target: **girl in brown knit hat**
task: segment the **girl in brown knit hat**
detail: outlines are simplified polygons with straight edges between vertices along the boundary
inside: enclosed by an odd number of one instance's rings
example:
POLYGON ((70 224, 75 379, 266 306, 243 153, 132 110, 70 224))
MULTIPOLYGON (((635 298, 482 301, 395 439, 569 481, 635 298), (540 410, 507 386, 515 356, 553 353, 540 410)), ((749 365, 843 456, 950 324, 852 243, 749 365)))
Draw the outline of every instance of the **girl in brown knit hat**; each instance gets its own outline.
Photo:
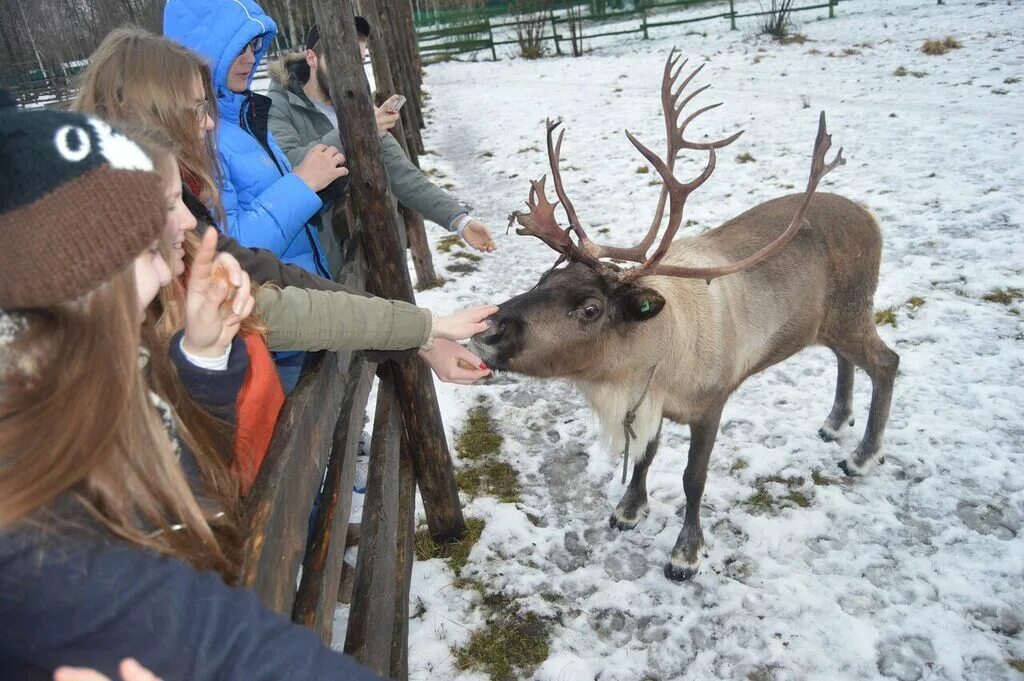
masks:
MULTIPOLYGON (((160 180, 142 149, 101 121, 70 113, 0 111, 0 344, 0 668, 6 678, 44 679, 59 665, 91 667, 112 677, 121 659, 132 656, 164 679, 375 679, 346 657, 327 650, 314 634, 265 609, 251 592, 226 586, 235 571, 237 487, 222 462, 198 446, 167 403, 150 390, 139 352, 143 312, 172 276, 157 244, 168 214, 160 180)), ((221 258, 227 281, 214 276, 216 234, 210 230, 191 264, 184 327, 168 345, 186 394, 228 422, 249 360, 244 345, 234 336, 253 305, 236 262, 221 258)))

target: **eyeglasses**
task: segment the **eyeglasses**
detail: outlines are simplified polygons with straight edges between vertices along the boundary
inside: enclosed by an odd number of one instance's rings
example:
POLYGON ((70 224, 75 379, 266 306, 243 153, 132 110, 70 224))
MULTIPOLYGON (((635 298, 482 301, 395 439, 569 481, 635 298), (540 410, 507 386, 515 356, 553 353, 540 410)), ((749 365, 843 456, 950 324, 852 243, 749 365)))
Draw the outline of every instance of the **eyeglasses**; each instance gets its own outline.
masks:
POLYGON ((261 50, 264 44, 265 34, 259 34, 243 46, 238 55, 244 54, 247 50, 251 50, 254 55, 261 50))
POLYGON ((195 104, 193 108, 197 122, 202 123, 204 122, 207 116, 213 117, 213 102, 208 98, 206 98, 195 104))

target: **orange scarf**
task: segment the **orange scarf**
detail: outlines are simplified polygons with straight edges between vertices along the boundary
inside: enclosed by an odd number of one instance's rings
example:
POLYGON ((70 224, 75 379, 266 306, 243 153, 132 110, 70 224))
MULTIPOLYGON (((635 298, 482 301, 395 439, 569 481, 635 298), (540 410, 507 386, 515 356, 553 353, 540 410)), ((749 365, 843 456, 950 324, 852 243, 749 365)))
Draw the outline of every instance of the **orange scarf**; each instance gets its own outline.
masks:
POLYGON ((237 421, 235 439, 235 458, 232 469, 239 480, 243 495, 249 491, 266 456, 279 413, 285 401, 285 395, 268 347, 263 337, 256 333, 242 333, 241 337, 245 343, 250 357, 250 365, 237 399, 237 421))

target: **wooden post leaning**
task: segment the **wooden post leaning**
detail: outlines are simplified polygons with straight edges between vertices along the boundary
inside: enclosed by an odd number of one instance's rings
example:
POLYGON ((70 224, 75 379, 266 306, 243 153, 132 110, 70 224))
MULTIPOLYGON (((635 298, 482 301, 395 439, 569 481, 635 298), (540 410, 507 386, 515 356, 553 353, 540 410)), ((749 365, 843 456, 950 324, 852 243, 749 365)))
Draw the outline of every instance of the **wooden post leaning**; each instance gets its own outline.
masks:
MULTIPOLYGON (((378 98, 385 99, 400 90, 394 76, 388 46, 396 37, 391 28, 390 8, 387 3, 359 1, 356 6, 368 20, 371 26, 370 52, 378 98)), ((405 225, 417 278, 417 289, 423 290, 440 286, 445 280, 438 275, 434 267, 425 229, 423 217, 414 211, 403 206, 401 213, 405 225)), ((393 130, 393 134, 414 166, 419 167, 418 156, 410 142, 404 122, 401 118, 393 130)))
MULTIPOLYGON (((367 257, 369 291, 388 298, 415 301, 396 223, 391 218, 391 206, 369 93, 357 47, 352 0, 314 0, 314 9, 331 68, 330 81, 332 100, 337 108, 341 134, 350 164, 349 188, 353 208, 362 225, 373 226, 372 235, 363 233, 363 245, 367 257)), ((460 539, 466 531, 445 434, 430 370, 423 361, 416 359, 396 365, 394 372, 396 392, 409 440, 414 446, 412 453, 418 483, 431 533, 440 541, 460 539)))

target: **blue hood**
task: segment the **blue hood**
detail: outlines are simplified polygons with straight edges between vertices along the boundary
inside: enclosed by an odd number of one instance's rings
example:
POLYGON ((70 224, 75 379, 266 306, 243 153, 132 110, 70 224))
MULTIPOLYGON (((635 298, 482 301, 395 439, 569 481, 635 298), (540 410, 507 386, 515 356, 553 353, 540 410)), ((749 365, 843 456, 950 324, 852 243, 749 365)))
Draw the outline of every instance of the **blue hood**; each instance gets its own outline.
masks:
MULTIPOLYGON (((239 110, 241 97, 227 89, 227 77, 231 64, 247 43, 260 34, 266 35, 263 47, 255 56, 257 65, 262 60, 277 32, 277 25, 260 6, 251 0, 168 0, 165 6, 163 23, 165 36, 202 55, 210 65, 219 104, 235 111, 239 110)), ((247 83, 250 87, 255 73, 255 67, 247 83)))

